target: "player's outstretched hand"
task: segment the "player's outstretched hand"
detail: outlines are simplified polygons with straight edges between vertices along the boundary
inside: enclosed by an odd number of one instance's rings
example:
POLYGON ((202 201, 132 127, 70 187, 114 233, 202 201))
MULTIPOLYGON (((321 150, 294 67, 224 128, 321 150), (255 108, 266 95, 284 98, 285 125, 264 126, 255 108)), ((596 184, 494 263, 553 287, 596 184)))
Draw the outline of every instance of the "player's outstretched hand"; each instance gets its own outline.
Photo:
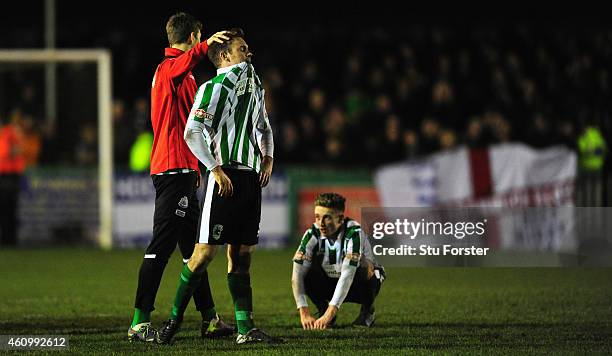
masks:
POLYGON ((326 329, 329 322, 328 322, 326 317, 324 316, 322 316, 314 322, 313 329, 316 329, 321 330, 326 329))
POLYGON ((208 46, 216 42, 219 43, 223 43, 228 40, 229 40, 229 38, 226 34, 230 31, 219 31, 211 36, 211 37, 206 40, 208 46))
POLYGON ((231 181, 229 177, 228 177, 220 166, 215 167, 211 170, 215 180, 219 186, 219 195, 224 198, 233 195, 233 186, 231 181))
POLYGON ((263 160, 262 161, 260 173, 260 183, 262 188, 266 186, 269 182, 272 173, 273 165, 273 158, 269 156, 264 156, 263 160))
POLYGON ((336 306, 329 304, 328 308, 324 314, 318 319, 314 322, 314 329, 326 329, 332 322, 337 312, 338 308, 336 306))
POLYGON ((314 329, 314 324, 316 320, 310 313, 308 309, 309 308, 300 308, 300 317, 302 326, 304 330, 310 330, 314 329))

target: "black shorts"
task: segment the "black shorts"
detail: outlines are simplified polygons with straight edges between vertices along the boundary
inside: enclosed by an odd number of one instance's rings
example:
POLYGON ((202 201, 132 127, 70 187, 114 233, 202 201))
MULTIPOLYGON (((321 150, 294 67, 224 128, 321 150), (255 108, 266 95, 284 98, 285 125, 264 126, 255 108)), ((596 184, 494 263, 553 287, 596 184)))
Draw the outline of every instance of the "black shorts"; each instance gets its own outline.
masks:
MULTIPOLYGON (((348 293, 344 301, 368 306, 373 304, 380 290, 382 283, 386 276, 384 268, 378 265, 374 265, 374 274, 368 279, 368 267, 362 266, 358 267, 348 293)), ((310 268, 305 277, 305 292, 315 305, 324 312, 333 297, 339 278, 331 278, 326 274, 321 266, 321 258, 315 257, 310 268)))
POLYGON ((199 223, 199 242, 214 245, 220 245, 227 244, 252 246, 258 243, 261 212, 261 187, 259 181, 259 175, 254 171, 222 167, 224 171, 230 179, 233 187, 233 193, 230 197, 224 198, 219 195, 219 187, 211 173, 207 172, 204 180, 204 197, 201 204, 201 215, 199 223))
POLYGON ((153 223, 153 237, 146 251, 145 258, 168 259, 178 244, 184 260, 190 257, 197 239, 197 230, 199 214, 199 203, 196 195, 197 190, 198 172, 192 172, 167 175, 153 175, 152 180, 156 191, 155 208, 153 223))

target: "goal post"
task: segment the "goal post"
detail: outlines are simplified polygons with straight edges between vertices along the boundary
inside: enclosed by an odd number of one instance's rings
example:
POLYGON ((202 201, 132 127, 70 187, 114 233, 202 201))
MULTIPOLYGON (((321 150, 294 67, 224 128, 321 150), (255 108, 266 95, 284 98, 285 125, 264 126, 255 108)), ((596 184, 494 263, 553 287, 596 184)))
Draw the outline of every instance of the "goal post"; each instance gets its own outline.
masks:
POLYGON ((97 68, 98 122, 98 164, 99 216, 100 222, 98 240, 99 246, 104 249, 112 249, 113 239, 113 146, 111 110, 112 104, 112 91, 111 52, 106 49, 81 50, 77 49, 0 49, 0 63, 54 63, 77 62, 94 62, 97 68))

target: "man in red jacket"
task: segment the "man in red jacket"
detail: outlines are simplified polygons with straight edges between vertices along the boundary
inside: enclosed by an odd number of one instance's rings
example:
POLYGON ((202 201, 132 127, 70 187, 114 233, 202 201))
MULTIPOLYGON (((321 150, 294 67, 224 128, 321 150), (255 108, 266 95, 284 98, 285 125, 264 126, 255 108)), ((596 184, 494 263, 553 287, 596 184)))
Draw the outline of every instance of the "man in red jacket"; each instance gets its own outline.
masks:
MULTIPOLYGON (((216 33, 204 42, 200 42, 202 24, 191 15, 184 13, 177 13, 168 20, 166 30, 170 47, 165 49, 165 58, 158 66, 153 79, 151 94, 151 118, 154 135, 150 172, 156 192, 153 233, 153 237, 147 249, 140 269, 133 320, 128 332, 128 340, 133 341, 155 342, 158 332, 151 327, 150 314, 154 309, 155 297, 167 262, 178 243, 184 262, 190 258, 197 238, 199 213, 199 205, 196 194, 199 178, 198 161, 182 138, 188 115, 192 106, 197 86, 192 70, 198 62, 206 57, 208 46, 215 42, 222 43, 228 39, 224 31, 216 33)), ((234 328, 222 322, 215 311, 207 274, 204 274, 193 298, 197 309, 203 314, 201 337, 216 337, 234 333, 234 328)))

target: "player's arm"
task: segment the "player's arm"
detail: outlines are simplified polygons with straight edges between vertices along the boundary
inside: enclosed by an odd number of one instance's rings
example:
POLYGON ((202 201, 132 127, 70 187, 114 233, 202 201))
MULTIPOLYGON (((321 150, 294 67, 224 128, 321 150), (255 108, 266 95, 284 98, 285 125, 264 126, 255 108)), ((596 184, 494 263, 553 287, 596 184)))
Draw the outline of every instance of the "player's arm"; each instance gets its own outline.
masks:
POLYGON ((272 173, 273 165, 273 157, 274 147, 273 132, 270 124, 265 106, 265 90, 261 89, 260 93, 261 105, 261 111, 257 122, 256 129, 257 130, 256 137, 263 156, 260 174, 260 183, 262 187, 265 187, 268 183, 272 173))
POLYGON ((208 136, 207 126, 210 127, 213 116, 209 111, 223 110, 224 103, 218 103, 221 88, 221 84, 216 84, 208 82, 200 87, 197 94, 185 128, 184 138, 191 151, 206 168, 211 171, 219 187, 219 194, 224 197, 229 196, 233 193, 233 189, 232 182, 222 169, 211 152, 207 143, 207 137, 209 142, 213 142, 212 137, 208 136))
POLYGON ((346 255, 342 262, 341 274, 336 286, 334 293, 326 311, 315 323, 315 329, 325 329, 332 321, 341 305, 347 296, 355 276, 361 255, 361 242, 360 229, 356 230, 353 230, 348 242, 346 255))
POLYGON ((299 264, 294 261, 293 265, 292 282, 292 288, 295 301, 300 314, 300 319, 303 329, 312 329, 316 320, 310 313, 306 297, 304 279, 310 267, 310 265, 299 264))
POLYGON ((172 80, 180 80, 195 67, 196 64, 202 60, 206 55, 209 47, 213 42, 222 43, 230 38, 226 34, 227 31, 221 31, 216 33, 206 40, 198 44, 173 60, 170 66, 169 75, 172 80))
POLYGON ((305 277, 311 266, 311 261, 313 253, 312 249, 317 240, 307 231, 304 235, 297 251, 293 259, 292 286, 293 295, 300 314, 300 319, 303 329, 313 329, 315 318, 310 313, 306 297, 305 286, 305 277))

